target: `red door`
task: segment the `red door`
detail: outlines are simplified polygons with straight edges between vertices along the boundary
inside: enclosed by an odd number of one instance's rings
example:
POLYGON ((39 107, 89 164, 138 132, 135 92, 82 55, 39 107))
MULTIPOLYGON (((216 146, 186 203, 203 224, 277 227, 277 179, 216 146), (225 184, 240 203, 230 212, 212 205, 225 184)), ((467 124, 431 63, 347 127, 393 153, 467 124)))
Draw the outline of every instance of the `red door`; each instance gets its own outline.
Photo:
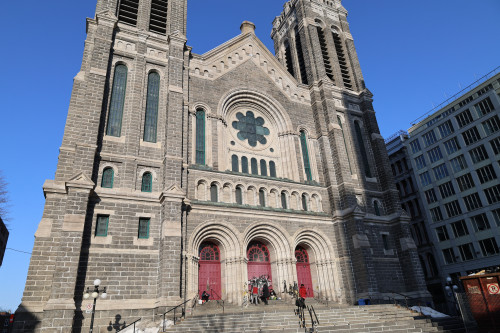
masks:
POLYGON ((199 277, 199 296, 201 300, 203 291, 207 291, 210 295, 210 299, 217 300, 221 299, 221 269, 219 248, 215 245, 211 243, 204 243, 200 246, 199 277))
POLYGON ((313 287, 309 260, 307 251, 301 247, 297 247, 295 252, 295 256, 297 260, 296 266, 298 283, 299 287, 303 284, 307 290, 307 297, 314 297, 313 287))
POLYGON ((272 281, 271 266, 270 261, 270 257, 268 249, 265 245, 259 242, 253 242, 249 244, 247 252, 248 264, 248 279, 250 280, 264 276, 269 280, 272 281))

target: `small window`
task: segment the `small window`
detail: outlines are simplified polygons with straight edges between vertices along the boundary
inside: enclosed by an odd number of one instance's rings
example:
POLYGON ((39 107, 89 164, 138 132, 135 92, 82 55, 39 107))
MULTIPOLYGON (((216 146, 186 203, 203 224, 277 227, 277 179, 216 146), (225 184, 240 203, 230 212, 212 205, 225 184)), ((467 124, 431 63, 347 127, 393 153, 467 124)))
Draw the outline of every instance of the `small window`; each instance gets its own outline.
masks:
POLYGON ((434 175, 436 180, 439 180, 449 176, 449 173, 447 168, 445 164, 442 164, 434 168, 433 169, 434 175))
POLYGON ((429 189, 431 190, 425 191, 425 193, 426 199, 429 204, 436 202, 437 202, 437 197, 434 189, 429 189))
POLYGON ((237 155, 232 155, 231 161, 232 163, 232 171, 235 172, 239 172, 239 159, 237 155))
POLYGON ((473 193, 473 194, 466 196, 463 198, 468 211, 472 211, 480 208, 483 207, 482 203, 478 194, 479 193, 473 193))
POLYGON ((426 266, 424 261, 422 257, 419 254, 419 258, 421 265, 424 275, 425 278, 429 277, 428 276, 428 274, 426 266))
POLYGON ((489 113, 493 110, 494 110, 494 107, 489 97, 488 97, 476 104, 474 106, 477 112, 480 117, 485 115, 489 113))
POLYGON ((283 209, 288 209, 286 193, 284 192, 282 192, 281 195, 281 205, 283 209))
POLYGON ((428 173, 427 171, 423 173, 419 175, 419 176, 422 186, 426 186, 432 183, 432 181, 429 172, 428 173))
POLYGON ((257 159, 253 158, 251 160, 251 171, 252 175, 258 175, 258 166, 257 159))
POLYGON ((418 171, 426 166, 426 163, 424 155, 421 155, 417 157, 416 156, 415 160, 418 171))
POLYGON ((245 156, 244 155, 241 159, 242 174, 243 173, 249 174, 247 173, 249 173, 248 158, 245 156))
POLYGON ((463 261, 465 261, 475 259, 476 255, 475 256, 475 251, 472 243, 469 243, 461 245, 458 247, 463 261))
POLYGON ((138 234, 138 238, 141 239, 148 239, 149 237, 150 218, 141 218, 139 219, 138 234))
POLYGON ((439 186, 440 193, 442 198, 444 199, 453 195, 456 193, 453 185, 452 182, 448 182, 439 186))
POLYGON ((211 202, 218 202, 218 189, 217 185, 213 184, 212 184, 210 188, 210 194, 211 202))
POLYGON ((465 236, 469 234, 468 228, 466 223, 464 220, 460 220, 451 224, 455 238, 457 238, 465 236))
POLYGON ((486 133, 486 135, 491 135, 495 133, 500 130, 500 120, 497 114, 491 118, 487 120, 482 123, 484 129, 486 133))
POLYGON ((449 203, 446 203, 445 206, 446 211, 449 218, 462 214, 462 211, 460 206, 458 200, 456 200, 449 203))
POLYGON ((499 248, 495 238, 487 238, 489 239, 480 240, 479 242, 483 256, 490 256, 495 255, 499 253, 499 248))
POLYGON ((432 209, 430 209, 431 217, 433 222, 438 222, 443 220, 443 218, 442 213, 440 207, 436 207, 432 209))
POLYGON ((149 172, 145 172, 143 175, 142 180, 141 191, 144 192, 152 192, 152 182, 153 178, 151 173, 149 172))
POLYGON ((304 194, 302 194, 302 208, 304 211, 308 211, 307 198, 308 197, 304 194))
POLYGON ((276 165, 274 161, 270 161, 269 166, 270 172, 270 176, 274 178, 278 177, 277 176, 276 169, 276 165))
POLYGON ((466 145, 467 146, 468 146, 480 140, 482 138, 481 137, 477 128, 476 127, 472 127, 472 128, 462 133, 462 136, 466 145))
POLYGON ((380 209, 378 201, 374 201, 374 208, 376 216, 381 216, 380 209))
POLYGON ((262 176, 266 176, 268 175, 267 172, 267 163, 264 159, 260 160, 260 164, 261 174, 262 176))
POLYGON ((497 226, 500 227, 500 209, 496 209, 492 211, 493 216, 495 221, 496 221, 497 226))
POLYGON ((108 167, 103 170, 102 178, 101 187, 106 188, 113 188, 114 178, 114 170, 110 167, 108 167))
POLYGON ((384 234, 383 233, 382 238, 383 242, 384 250, 389 250, 389 242, 388 235, 384 234))
POLYGON ((473 188, 475 185, 472 177, 471 174, 466 174, 464 175, 456 178, 456 179, 460 189, 460 191, 464 191, 473 188))
POLYGON ((491 187, 484 190, 487 200, 489 204, 493 204, 499 202, 500 200, 500 185, 496 185, 496 186, 491 187))
POLYGON ((433 163, 442 159, 443 157, 440 147, 439 146, 434 148, 429 151, 428 152, 429 159, 431 163, 433 163))
POLYGON ((235 191, 236 203, 240 205, 244 204, 243 203, 243 198, 242 191, 241 187, 237 187, 235 191))
POLYGON ((442 250, 445 263, 448 264, 452 264, 456 262, 456 259, 455 254, 453 250, 453 248, 449 248, 442 250))
POLYGON ((108 231, 109 216, 103 216, 99 215, 97 218, 96 224, 95 235, 97 237, 107 237, 108 231))
POLYGON ((437 142, 437 139, 434 131, 432 130, 424 134, 423 135, 422 137, 424 141, 426 147, 428 147, 433 144, 437 142))
POLYGON ((452 154, 456 152, 461 148, 456 137, 453 138, 445 142, 444 143, 444 144, 447 154, 452 154))
POLYGON ((485 213, 481 214, 471 217, 471 219, 474 229, 476 232, 483 231, 491 229, 491 227, 487 217, 485 213))
POLYGON ((469 151, 469 153, 473 162, 473 163, 477 163, 487 159, 489 158, 488 154, 484 146, 485 145, 482 145, 469 151))
POLYGON ((490 141, 490 144, 492 148, 495 155, 496 155, 500 154, 500 137, 498 137, 490 141))
POLYGON ((454 129, 452 124, 450 120, 449 120, 438 126, 439 131, 442 139, 446 137, 454 132, 454 129))
POLYGON ((259 192, 259 203, 261 207, 265 207, 266 205, 265 197, 265 193, 263 189, 260 189, 259 192))
POLYGON ((477 169, 476 171, 481 184, 487 183, 488 182, 492 180, 496 180, 497 178, 496 172, 494 170, 492 165, 491 164, 484 167, 477 169))
POLYGON ((463 155, 461 155, 451 160, 450 161, 451 164, 454 171, 454 172, 458 172, 463 170, 467 168, 468 166, 466 161, 463 155))
POLYGON ((433 255, 432 254, 428 254, 427 257, 429 264, 431 272, 431 276, 437 276, 438 272, 438 270, 436 262, 433 255))
POLYGON ((472 122, 473 120, 470 110, 466 110, 456 116, 456 118, 460 128, 461 128, 472 122))
POLYGON ((410 142, 410 147, 412 151, 413 155, 414 154, 418 152, 421 151, 421 147, 420 143, 418 139, 413 140, 415 141, 410 142))
POLYGON ((442 226, 437 228, 435 228, 438 239, 440 242, 449 240, 450 239, 449 236, 446 226, 442 226))

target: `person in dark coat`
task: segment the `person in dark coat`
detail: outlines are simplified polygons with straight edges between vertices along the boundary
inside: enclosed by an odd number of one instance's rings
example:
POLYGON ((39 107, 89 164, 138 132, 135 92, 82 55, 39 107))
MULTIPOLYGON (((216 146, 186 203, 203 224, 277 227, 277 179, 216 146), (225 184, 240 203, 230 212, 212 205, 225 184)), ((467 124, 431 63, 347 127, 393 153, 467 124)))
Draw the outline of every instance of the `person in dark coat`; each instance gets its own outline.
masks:
POLYGON ((270 294, 269 287, 267 283, 264 283, 262 290, 262 294, 261 298, 265 305, 268 305, 268 299, 270 296, 270 294))

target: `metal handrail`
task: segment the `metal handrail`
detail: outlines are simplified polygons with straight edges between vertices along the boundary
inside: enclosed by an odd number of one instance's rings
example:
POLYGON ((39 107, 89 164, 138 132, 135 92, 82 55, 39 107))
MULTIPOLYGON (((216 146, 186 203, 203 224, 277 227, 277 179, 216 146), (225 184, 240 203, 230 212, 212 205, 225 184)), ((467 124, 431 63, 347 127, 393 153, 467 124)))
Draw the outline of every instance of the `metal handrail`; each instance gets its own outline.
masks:
POLYGON ((220 305, 220 301, 222 301, 223 315, 225 312, 225 302, 219 294, 212 289, 211 290, 211 294, 215 294, 220 300, 214 300, 216 301, 218 305, 220 305))
POLYGON ((135 333, 135 326, 136 326, 135 324, 143 319, 141 318, 138 319, 132 323, 128 325, 117 331, 118 332, 120 332, 133 325, 134 325, 134 330, 133 332, 135 333))
MULTIPOLYGON (((176 309, 184 305, 190 301, 192 300, 190 299, 174 307, 162 314, 158 314, 158 316, 163 316, 163 321, 162 325, 163 327, 163 331, 165 331, 165 320, 166 314, 170 313, 170 312, 174 311, 174 319, 173 321, 175 326, 176 322, 176 309)), ((185 318, 185 312, 183 307, 181 317, 184 318, 185 318)))

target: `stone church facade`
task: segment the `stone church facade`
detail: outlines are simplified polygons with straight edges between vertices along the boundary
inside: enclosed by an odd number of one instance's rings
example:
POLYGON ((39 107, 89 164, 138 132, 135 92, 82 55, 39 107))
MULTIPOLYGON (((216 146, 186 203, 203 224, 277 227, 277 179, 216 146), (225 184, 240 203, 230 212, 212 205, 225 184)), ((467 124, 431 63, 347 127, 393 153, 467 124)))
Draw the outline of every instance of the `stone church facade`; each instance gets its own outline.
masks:
POLYGON ((98 0, 95 19, 87 19, 87 34, 81 71, 76 75, 55 178, 44 183, 46 206, 38 229, 23 299, 16 315, 16 332, 67 332, 91 325, 82 295, 97 277, 108 290, 108 298, 97 302, 96 324, 101 332, 116 315, 129 322, 141 316, 150 316, 197 296, 204 290, 232 304, 242 304, 247 281, 255 276, 269 276, 276 291, 283 292, 283 283, 305 283, 310 296, 350 305, 360 298, 383 298, 386 293, 399 292, 418 297, 428 296, 416 249, 409 230, 409 218, 401 209, 384 143, 377 124, 370 91, 365 86, 344 8, 339 0, 291 0, 284 4, 284 11, 273 21, 274 56, 255 35, 253 23, 243 22, 240 35, 202 55, 192 53, 186 42, 186 0, 98 0))

